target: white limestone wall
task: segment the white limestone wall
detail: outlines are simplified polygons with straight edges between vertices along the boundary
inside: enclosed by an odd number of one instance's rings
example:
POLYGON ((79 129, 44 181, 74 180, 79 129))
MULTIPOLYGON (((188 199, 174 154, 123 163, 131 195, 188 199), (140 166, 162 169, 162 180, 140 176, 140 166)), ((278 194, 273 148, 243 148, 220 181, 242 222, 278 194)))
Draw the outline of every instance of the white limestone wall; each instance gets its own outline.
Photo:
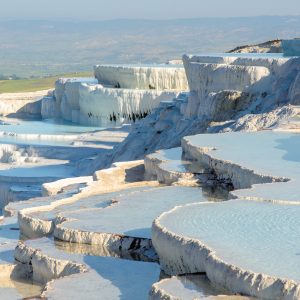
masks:
POLYGON ((21 114, 40 115, 41 111, 41 99, 48 94, 49 90, 45 90, 36 92, 16 93, 6 93, 0 94, 0 115, 5 116, 12 114, 17 114, 15 115, 21 114))
POLYGON ((95 76, 101 84, 108 85, 114 87, 119 86, 120 88, 131 89, 150 89, 152 88, 156 90, 182 90, 180 91, 188 90, 188 85, 184 68, 172 66, 152 66, 146 67, 118 66, 98 65, 94 67, 95 76))
POLYGON ((280 56, 276 57, 259 57, 261 56, 253 57, 228 55, 228 57, 226 53, 224 56, 220 55, 214 55, 210 56, 206 55, 201 56, 193 55, 184 55, 183 60, 185 64, 191 63, 195 63, 224 64, 234 65, 247 66, 252 66, 265 67, 269 69, 271 74, 276 74, 280 72, 281 68, 284 64, 288 62, 289 58, 281 57, 280 56))
POLYGON ((41 99, 41 115, 43 119, 55 118, 57 115, 58 114, 56 106, 56 101, 54 97, 48 96, 41 99))
MULTIPOLYGON (((299 71, 300 58, 253 57, 223 56, 189 56, 185 55, 183 58, 191 93, 188 103, 184 112, 185 117, 194 117, 201 118, 206 117, 211 120, 218 121, 223 118, 214 119, 215 115, 220 116, 224 110, 219 110, 228 104, 228 99, 225 92, 225 98, 220 97, 220 92, 228 91, 245 93, 240 101, 246 101, 244 106, 248 105, 251 110, 251 103, 255 103, 254 108, 259 104, 261 110, 286 102, 297 103, 297 88, 298 84, 295 80, 299 71), (247 93, 251 99, 244 97, 247 93), (218 94, 217 99, 214 94, 218 94)), ((243 102, 238 104, 243 107, 243 102)), ((230 110, 232 105, 229 105, 230 110)))
POLYGON ((119 121, 130 119, 133 114, 137 115, 150 112, 164 100, 171 100, 177 96, 178 92, 174 91, 137 90, 131 89, 119 89, 105 88, 101 85, 93 85, 81 84, 80 89, 79 107, 80 115, 80 123, 87 125, 97 125, 104 126, 111 121, 110 118, 114 115, 117 119, 119 121))
MULTIPOLYGON (((164 86, 175 87, 179 89, 163 90, 159 90, 146 88, 145 90, 139 89, 128 89, 104 87, 100 84, 96 84, 97 80, 90 78, 71 78, 59 79, 56 83, 55 96, 52 100, 47 98, 43 99, 42 112, 44 118, 54 117, 61 117, 65 120, 84 125, 97 126, 107 126, 113 121, 120 123, 131 120, 136 117, 138 118, 150 112, 159 105, 162 100, 171 100, 177 96, 181 87, 187 88, 187 82, 182 86, 180 74, 178 79, 174 68, 169 68, 173 70, 171 79, 162 79, 159 77, 164 75, 164 71, 155 73, 156 80, 170 82, 164 86), (177 86, 176 82, 177 78, 180 82, 177 86), (170 83, 173 79, 174 83, 170 83)), ((184 69, 180 67, 180 72, 184 73, 184 69)), ((108 76, 110 73, 110 68, 108 68, 108 76)), ((136 76, 144 76, 138 73, 136 76)), ((156 68, 160 70, 164 68, 156 68)))
POLYGON ((245 91, 251 86, 260 81, 262 83, 263 78, 267 80, 260 85, 259 89, 264 91, 269 89, 270 83, 268 79, 270 73, 268 69, 264 67, 244 66, 220 64, 211 64, 189 63, 186 68, 190 89, 193 93, 193 96, 189 99, 185 114, 186 117, 201 117, 213 109, 206 106, 211 104, 209 98, 211 93, 216 93, 227 90, 240 91, 245 91))
POLYGON ((54 94, 56 102, 56 107, 57 117, 62 117, 67 120, 72 121, 72 110, 78 110, 79 106, 79 87, 81 83, 98 84, 96 78, 86 78, 61 78, 55 82, 55 90, 54 94))

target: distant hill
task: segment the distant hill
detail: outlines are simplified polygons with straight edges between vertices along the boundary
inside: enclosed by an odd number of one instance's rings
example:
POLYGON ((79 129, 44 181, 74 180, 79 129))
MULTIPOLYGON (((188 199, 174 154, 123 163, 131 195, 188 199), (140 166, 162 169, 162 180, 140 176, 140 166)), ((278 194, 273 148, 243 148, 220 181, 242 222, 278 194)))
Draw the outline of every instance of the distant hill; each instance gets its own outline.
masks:
POLYGON ((292 38, 300 36, 300 16, 298 17, 259 17, 237 18, 212 18, 190 19, 158 21, 146 20, 119 20, 92 22, 31 21, 12 21, 0 22, 0 75, 9 76, 13 74, 23 77, 40 76, 93 69, 93 64, 106 63, 140 63, 163 62, 173 59, 180 58, 183 53, 218 52, 227 51, 241 45, 254 44, 278 38, 292 38))

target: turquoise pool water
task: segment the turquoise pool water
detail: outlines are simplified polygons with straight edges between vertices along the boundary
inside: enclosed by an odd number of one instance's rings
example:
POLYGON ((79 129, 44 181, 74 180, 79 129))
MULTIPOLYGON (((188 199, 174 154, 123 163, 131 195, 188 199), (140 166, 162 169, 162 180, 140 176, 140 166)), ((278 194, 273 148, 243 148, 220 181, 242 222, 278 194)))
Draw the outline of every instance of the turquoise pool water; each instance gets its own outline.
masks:
POLYGON ((84 126, 65 121, 49 119, 47 120, 27 120, 2 118, 0 121, 0 143, 5 144, 25 144, 38 145, 61 146, 69 145, 80 135, 86 133, 90 133, 104 129, 103 127, 96 127, 84 126))
POLYGON ((56 135, 69 135, 73 134, 75 135, 81 134, 87 132, 92 132, 97 130, 104 129, 99 127, 92 127, 79 125, 64 121, 48 119, 49 120, 32 120, 8 119, 0 119, 0 132, 9 132, 19 134, 33 134, 56 135))
POLYGON ((300 230, 299 205, 278 205, 266 202, 246 201, 233 200, 228 202, 196 204, 179 208, 168 214, 163 217, 160 223, 170 231, 182 236, 199 240, 215 251, 218 257, 228 263, 244 269, 277 277, 291 279, 300 282, 300 257, 299 248, 300 230))

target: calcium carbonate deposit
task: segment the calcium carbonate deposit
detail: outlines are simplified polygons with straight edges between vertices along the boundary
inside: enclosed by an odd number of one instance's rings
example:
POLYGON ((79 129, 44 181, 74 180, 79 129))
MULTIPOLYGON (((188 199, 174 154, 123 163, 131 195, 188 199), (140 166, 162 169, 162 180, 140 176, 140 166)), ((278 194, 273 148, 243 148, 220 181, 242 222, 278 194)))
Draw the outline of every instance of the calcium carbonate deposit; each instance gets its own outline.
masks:
POLYGON ((235 299, 300 300, 299 243, 300 123, 300 81, 298 40, 282 41, 284 53, 238 53, 195 55, 183 55, 183 65, 96 65, 94 78, 61 78, 56 83, 55 90, 27 94, 1 95, 0 146, 0 207, 2 211, 0 229, 0 299, 7 299, 147 299, 156 300, 235 299))

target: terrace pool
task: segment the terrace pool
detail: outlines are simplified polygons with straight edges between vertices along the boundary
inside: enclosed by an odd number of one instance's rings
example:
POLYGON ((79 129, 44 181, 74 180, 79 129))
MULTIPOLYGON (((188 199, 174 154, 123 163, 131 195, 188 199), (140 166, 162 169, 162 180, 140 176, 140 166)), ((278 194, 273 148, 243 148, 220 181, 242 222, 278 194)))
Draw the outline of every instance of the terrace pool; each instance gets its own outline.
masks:
POLYGON ((45 145, 62 146, 69 145, 80 135, 86 133, 90 133, 104 129, 101 127, 96 127, 84 126, 61 120, 48 119, 46 120, 26 120, 7 118, 0 118, 0 143, 5 144, 20 144, 45 145))
POLYGON ((61 120, 48 119, 46 120, 32 120, 10 119, 2 118, 0 121, 0 132, 6 132, 19 134, 23 134, 27 133, 28 134, 61 135, 72 134, 76 135, 88 132, 91 132, 102 129, 104 128, 96 127, 84 126, 61 120))

